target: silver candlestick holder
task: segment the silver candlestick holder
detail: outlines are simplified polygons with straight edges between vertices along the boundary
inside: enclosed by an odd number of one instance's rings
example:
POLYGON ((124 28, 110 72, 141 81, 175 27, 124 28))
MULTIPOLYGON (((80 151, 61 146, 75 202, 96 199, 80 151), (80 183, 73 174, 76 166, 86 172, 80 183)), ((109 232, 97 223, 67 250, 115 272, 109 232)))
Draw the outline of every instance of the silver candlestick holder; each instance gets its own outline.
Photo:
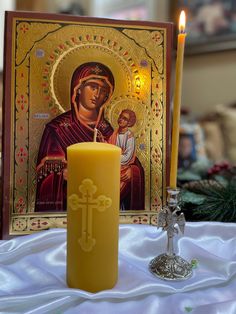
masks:
POLYGON ((181 209, 178 205, 179 201, 179 194, 180 190, 178 189, 167 188, 167 206, 161 209, 158 218, 157 227, 162 227, 164 231, 167 231, 167 252, 158 256, 151 260, 149 264, 149 269, 151 273, 160 278, 166 280, 183 280, 189 278, 192 274, 192 265, 182 258, 174 253, 173 243, 173 239, 174 235, 178 233, 178 228, 175 227, 176 223, 182 233, 184 233, 185 221, 184 213, 180 213, 181 209))

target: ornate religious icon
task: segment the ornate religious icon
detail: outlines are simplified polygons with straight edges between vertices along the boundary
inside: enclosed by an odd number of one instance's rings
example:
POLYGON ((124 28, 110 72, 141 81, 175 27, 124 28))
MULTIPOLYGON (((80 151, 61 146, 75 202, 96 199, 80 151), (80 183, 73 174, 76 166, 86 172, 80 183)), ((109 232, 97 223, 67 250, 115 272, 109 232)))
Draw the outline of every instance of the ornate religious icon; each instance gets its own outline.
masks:
POLYGON ((3 236, 25 234, 49 228, 66 226, 66 209, 67 167, 66 147, 75 143, 93 141, 94 129, 98 129, 98 141, 110 143, 120 146, 122 150, 120 194, 121 198, 120 213, 120 221, 126 223, 155 223, 157 211, 164 205, 167 181, 168 142, 169 84, 172 25, 167 23, 123 21, 17 12, 7 12, 6 17, 7 24, 6 31, 4 119, 5 128, 3 151, 4 183, 3 226, 2 230, 3 236))

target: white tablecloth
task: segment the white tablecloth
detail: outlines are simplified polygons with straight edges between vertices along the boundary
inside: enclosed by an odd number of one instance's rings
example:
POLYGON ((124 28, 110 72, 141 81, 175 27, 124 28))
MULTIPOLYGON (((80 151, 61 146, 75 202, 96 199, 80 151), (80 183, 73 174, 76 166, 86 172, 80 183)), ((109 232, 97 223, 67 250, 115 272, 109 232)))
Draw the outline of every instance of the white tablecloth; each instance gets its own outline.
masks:
POLYGON ((175 282, 161 280, 151 274, 148 269, 148 265, 151 259, 165 251, 166 241, 166 233, 152 226, 136 225, 120 225, 119 256, 119 279, 116 286, 112 289, 93 294, 84 291, 68 288, 66 284, 66 229, 54 229, 5 241, 0 241, 0 313, 78 313, 95 314, 105 313, 154 314, 194 313, 201 314, 236 313, 236 224, 216 223, 202 222, 204 223, 187 223, 184 236, 176 235, 175 242, 176 252, 189 261, 197 258, 198 266, 189 280, 175 282))

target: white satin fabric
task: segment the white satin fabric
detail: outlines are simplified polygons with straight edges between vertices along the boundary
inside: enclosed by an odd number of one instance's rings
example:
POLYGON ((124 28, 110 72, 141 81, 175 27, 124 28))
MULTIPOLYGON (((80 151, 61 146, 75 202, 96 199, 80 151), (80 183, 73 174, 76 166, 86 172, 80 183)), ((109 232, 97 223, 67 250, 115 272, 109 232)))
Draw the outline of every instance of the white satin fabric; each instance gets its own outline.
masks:
POLYGON ((187 224, 184 237, 179 235, 175 237, 176 253, 189 261, 196 258, 199 266, 193 270, 193 275, 189 280, 175 282, 161 280, 151 274, 148 269, 148 265, 151 259, 165 251, 166 241, 166 233, 152 226, 138 225, 120 225, 119 256, 119 279, 116 286, 111 290, 102 291, 94 294, 79 290, 68 288, 66 282, 66 229, 54 229, 5 241, 0 241, 0 313, 56 313, 105 314, 109 313, 150 314, 186 313, 205 314, 225 314, 236 313, 236 224, 230 223, 196 222, 187 224))

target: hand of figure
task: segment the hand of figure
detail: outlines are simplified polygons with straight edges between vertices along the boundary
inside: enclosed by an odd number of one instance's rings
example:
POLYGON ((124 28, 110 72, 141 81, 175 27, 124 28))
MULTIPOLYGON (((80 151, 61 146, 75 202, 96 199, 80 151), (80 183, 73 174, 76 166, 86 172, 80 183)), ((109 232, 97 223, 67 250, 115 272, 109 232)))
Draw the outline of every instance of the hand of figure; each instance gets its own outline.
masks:
POLYGON ((100 142, 106 142, 101 132, 102 131, 97 130, 97 138, 98 138, 100 142))
POLYGON ((125 172, 121 173, 121 181, 123 181, 127 182, 131 180, 131 168, 127 168, 127 170, 125 172))
POLYGON ((63 179, 67 181, 68 176, 68 172, 67 168, 64 168, 63 171, 63 179))
POLYGON ((64 167, 62 171, 63 171, 63 179, 67 181, 68 176, 67 161, 63 161, 64 167))

